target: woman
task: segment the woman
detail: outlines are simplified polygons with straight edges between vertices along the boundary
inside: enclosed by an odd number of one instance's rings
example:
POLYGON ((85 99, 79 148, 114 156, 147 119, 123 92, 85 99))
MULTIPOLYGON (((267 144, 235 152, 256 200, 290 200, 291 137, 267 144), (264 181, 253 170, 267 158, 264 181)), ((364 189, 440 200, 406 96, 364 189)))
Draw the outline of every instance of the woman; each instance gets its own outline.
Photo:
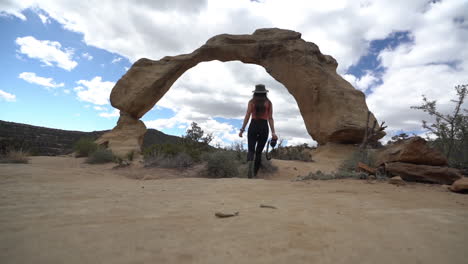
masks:
MULTIPOLYGON (((247 160, 249 163, 253 161, 255 155, 254 170, 254 176, 256 176, 261 164, 262 152, 269 135, 268 124, 270 125, 273 139, 277 139, 274 127, 274 123, 272 115, 272 103, 267 97, 268 91, 263 84, 257 84, 253 93, 253 98, 249 101, 242 128, 240 129, 239 136, 241 137, 251 116, 252 118, 248 131, 248 151, 247 160)), ((251 175, 249 170, 249 179, 251 175)))

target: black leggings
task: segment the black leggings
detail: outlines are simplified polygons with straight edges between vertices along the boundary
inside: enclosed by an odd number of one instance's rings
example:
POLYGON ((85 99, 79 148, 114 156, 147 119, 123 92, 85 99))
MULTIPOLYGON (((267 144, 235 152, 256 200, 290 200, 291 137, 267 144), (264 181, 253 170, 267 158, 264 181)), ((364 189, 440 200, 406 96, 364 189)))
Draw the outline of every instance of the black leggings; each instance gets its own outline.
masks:
POLYGON ((269 133, 269 129, 267 120, 261 119, 252 119, 248 131, 248 153, 247 160, 250 161, 254 159, 254 155, 255 153, 254 171, 255 176, 260 168, 262 156, 262 152, 267 141, 269 133))

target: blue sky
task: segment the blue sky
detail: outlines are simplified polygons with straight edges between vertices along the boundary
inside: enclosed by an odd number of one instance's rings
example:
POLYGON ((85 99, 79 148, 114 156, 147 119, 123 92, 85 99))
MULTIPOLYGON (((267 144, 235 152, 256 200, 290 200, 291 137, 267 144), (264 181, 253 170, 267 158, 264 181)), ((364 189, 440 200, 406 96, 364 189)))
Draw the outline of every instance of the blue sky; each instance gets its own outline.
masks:
MULTIPOLYGON (((468 40, 468 4, 464 1, 451 0, 432 3, 425 1, 398 2, 378 1, 329 1, 312 4, 308 1, 293 1, 295 5, 269 1, 240 1, 233 3, 206 0, 188 1, 141 1, 136 4, 124 2, 101 1, 92 6, 85 2, 51 1, 24 3, 9 1, 0 3, 0 28, 2 35, 0 42, 1 67, 0 80, 0 119, 10 121, 63 129, 87 131, 110 129, 115 126, 118 115, 108 102, 108 96, 114 84, 139 57, 157 58, 191 52, 212 36, 220 33, 245 34, 262 27, 274 27, 287 28, 301 32, 305 40, 315 42, 325 54, 332 55, 339 63, 338 73, 366 94, 368 106, 380 120, 386 120, 389 136, 402 131, 422 133, 420 122, 426 116, 408 107, 419 104, 422 93, 437 100, 441 109, 448 112, 454 85, 468 82, 468 53, 465 46, 468 40)), ((239 139, 235 136, 241 124, 246 102, 255 83, 265 83, 270 90, 270 99, 279 107, 274 109, 278 133, 291 144, 313 143, 306 130, 294 100, 282 85, 269 76, 262 67, 234 62, 208 62, 202 63, 185 73, 155 107, 142 118, 147 126, 171 134, 182 135, 192 120, 198 122, 205 131, 215 133, 216 143, 228 144, 239 139)))

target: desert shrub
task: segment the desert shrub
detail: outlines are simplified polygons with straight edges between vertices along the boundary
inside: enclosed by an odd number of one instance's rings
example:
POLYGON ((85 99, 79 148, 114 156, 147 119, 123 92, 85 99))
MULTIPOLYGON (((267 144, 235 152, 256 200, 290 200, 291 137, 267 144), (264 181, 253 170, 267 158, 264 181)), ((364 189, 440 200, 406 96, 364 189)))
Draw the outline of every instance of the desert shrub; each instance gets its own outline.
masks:
POLYGON ((273 158, 283 160, 292 160, 307 161, 312 161, 312 158, 310 152, 311 148, 306 144, 299 145, 295 146, 284 146, 283 147, 281 143, 277 146, 279 147, 275 149, 271 152, 273 158))
POLYGON ((202 172, 207 176, 213 178, 228 178, 235 177, 239 176, 239 170, 240 162, 236 158, 233 152, 225 151, 218 151, 216 152, 210 153, 204 156, 207 162, 206 167, 206 172, 202 172))
POLYGON ((92 138, 80 138, 74 145, 74 150, 76 153, 76 157, 87 157, 98 149, 98 145, 96 144, 92 138))
POLYGON ((368 175, 367 174, 362 172, 348 171, 339 171, 335 173, 324 173, 319 170, 315 172, 311 172, 307 175, 303 176, 298 176, 295 181, 312 180, 325 180, 344 179, 367 179, 368 175))
POLYGON ((155 144, 145 149, 143 153, 145 159, 151 159, 155 157, 165 157, 169 158, 174 157, 180 153, 184 153, 190 156, 192 160, 196 162, 200 161, 203 152, 208 151, 198 143, 183 141, 185 142, 178 143, 155 144))
POLYGON ((152 167, 173 168, 186 168, 192 166, 194 162, 190 155, 189 155, 184 152, 181 152, 174 155, 167 155, 159 154, 149 157, 145 158, 145 166, 148 167, 152 167))
POLYGON ((112 162, 116 159, 115 158, 113 154, 110 150, 103 148, 97 148, 94 152, 90 153, 87 159, 86 158, 86 163, 93 164, 99 164, 112 162))
POLYGON ((0 156, 0 163, 23 163, 25 164, 29 162, 29 157, 28 159, 29 153, 25 152, 22 150, 10 150, 4 155, 0 156))
POLYGON ((351 154, 347 159, 343 161, 338 170, 340 172, 351 172, 355 171, 356 168, 358 163, 361 162, 371 167, 375 167, 375 156, 373 151, 369 149, 359 149, 351 154))

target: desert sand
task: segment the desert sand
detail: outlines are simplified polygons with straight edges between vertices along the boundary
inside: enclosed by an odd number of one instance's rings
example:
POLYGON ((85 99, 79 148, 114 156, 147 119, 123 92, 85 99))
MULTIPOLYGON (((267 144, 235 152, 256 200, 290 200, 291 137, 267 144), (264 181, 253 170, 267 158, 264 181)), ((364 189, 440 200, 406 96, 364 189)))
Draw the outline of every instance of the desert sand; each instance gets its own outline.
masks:
POLYGON ((323 165, 328 155, 323 155, 321 162, 310 163, 286 161, 274 161, 281 169, 274 175, 261 175, 262 179, 215 179, 197 178, 192 171, 135 168, 111 169, 116 164, 94 165, 83 164, 83 160, 70 157, 32 157, 30 164, 0 164, 0 263, 468 263, 468 196, 450 192, 440 185, 416 184, 396 186, 385 182, 358 180, 308 181, 294 182, 290 180, 308 169, 319 168, 325 171, 333 166, 323 165), (239 212, 238 216, 227 218, 215 218, 215 212, 231 213, 239 212), (260 208, 261 204, 274 206, 278 209, 260 208))

